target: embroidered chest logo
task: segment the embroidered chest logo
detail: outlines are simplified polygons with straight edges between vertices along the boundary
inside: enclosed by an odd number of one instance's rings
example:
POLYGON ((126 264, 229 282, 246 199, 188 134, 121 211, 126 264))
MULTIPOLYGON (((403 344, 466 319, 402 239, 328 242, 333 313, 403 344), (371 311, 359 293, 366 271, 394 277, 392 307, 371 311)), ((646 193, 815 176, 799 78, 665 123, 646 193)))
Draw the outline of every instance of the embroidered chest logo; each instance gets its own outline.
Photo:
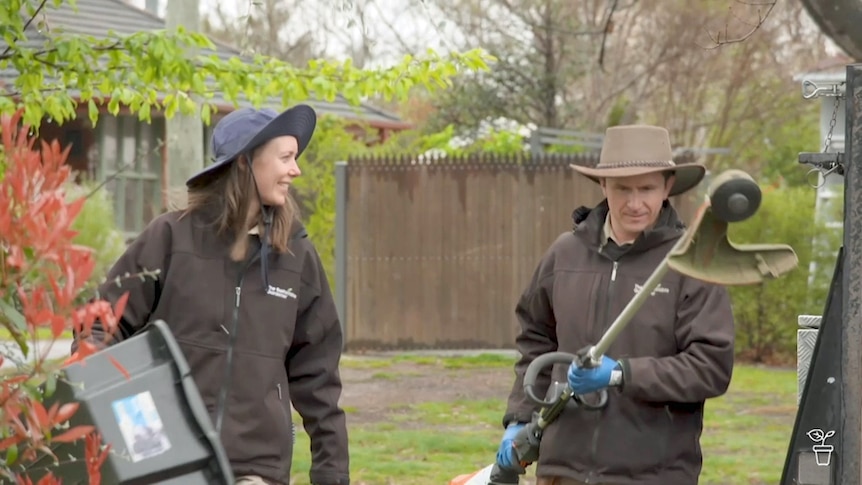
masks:
MULTIPOLYGON (((649 296, 654 296, 658 293, 664 294, 668 294, 670 291, 668 288, 664 287, 659 283, 653 290, 649 296)), ((637 294, 643 290, 643 286, 638 284, 634 284, 634 293, 637 294)))
POLYGON ((297 298, 297 294, 293 292, 292 288, 285 289, 281 288, 271 285, 270 284, 267 290, 267 294, 271 296, 275 296, 284 299, 290 298, 295 299, 297 298))

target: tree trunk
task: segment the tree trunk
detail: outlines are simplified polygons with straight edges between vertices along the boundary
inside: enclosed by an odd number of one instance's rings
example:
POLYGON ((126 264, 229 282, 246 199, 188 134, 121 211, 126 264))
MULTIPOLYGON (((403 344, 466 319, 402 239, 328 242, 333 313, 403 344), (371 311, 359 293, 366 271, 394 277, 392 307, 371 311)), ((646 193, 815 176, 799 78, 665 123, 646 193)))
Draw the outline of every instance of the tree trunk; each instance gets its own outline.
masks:
POLYGON ((824 34, 828 36, 851 57, 856 61, 862 60, 862 31, 859 27, 862 23, 862 0, 801 0, 809 14, 824 34))

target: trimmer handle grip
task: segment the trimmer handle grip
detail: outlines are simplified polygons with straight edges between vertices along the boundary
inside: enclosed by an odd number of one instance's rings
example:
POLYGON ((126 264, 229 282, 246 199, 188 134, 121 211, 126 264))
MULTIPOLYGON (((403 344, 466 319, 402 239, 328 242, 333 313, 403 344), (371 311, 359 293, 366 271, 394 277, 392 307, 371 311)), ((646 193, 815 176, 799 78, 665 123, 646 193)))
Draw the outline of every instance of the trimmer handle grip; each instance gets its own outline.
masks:
POLYGON ((577 352, 575 355, 574 363, 579 367, 587 369, 598 367, 598 363, 593 362, 592 358, 590 356, 591 350, 594 348, 591 346, 586 346, 577 352))
MULTIPOLYGON (((591 410, 598 410, 602 409, 607 405, 608 397, 607 389, 602 389, 597 391, 598 397, 598 402, 591 402, 585 399, 582 395, 572 393, 572 399, 576 402, 578 406, 591 410)), ((579 367, 587 369, 596 367, 597 365, 590 356, 593 346, 587 346, 576 353, 574 363, 579 367)))
POLYGON ((516 455, 521 466, 525 468, 538 460, 542 431, 534 420, 521 429, 513 440, 516 455))
POLYGON ((580 407, 595 411, 603 409, 607 405, 608 399, 608 394, 607 389, 602 389, 594 393, 590 394, 598 394, 598 402, 591 402, 585 399, 583 395, 573 394, 572 398, 577 404, 580 407))

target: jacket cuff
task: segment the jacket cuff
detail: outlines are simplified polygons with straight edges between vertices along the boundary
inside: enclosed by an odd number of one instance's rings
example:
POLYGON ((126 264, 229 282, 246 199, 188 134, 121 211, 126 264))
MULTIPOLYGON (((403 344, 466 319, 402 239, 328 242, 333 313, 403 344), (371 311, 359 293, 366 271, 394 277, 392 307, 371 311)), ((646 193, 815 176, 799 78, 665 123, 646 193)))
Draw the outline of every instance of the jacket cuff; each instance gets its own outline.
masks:
POLYGON ((618 387, 622 390, 625 386, 627 382, 631 381, 631 368, 628 359, 619 359, 618 363, 622 372, 622 379, 618 387))
POLYGON ((502 424, 504 429, 508 428, 508 425, 515 422, 520 423, 528 423, 532 421, 533 416, 532 412, 530 413, 524 413, 514 412, 505 414, 502 420, 502 424))

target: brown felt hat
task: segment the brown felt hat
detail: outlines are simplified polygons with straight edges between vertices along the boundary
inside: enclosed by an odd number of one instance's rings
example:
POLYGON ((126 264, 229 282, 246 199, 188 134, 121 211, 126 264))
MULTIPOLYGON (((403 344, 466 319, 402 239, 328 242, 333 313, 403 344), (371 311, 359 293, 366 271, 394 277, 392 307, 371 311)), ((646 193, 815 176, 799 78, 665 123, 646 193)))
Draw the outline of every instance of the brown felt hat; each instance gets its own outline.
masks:
POLYGON ((675 182, 668 195, 673 196, 681 194, 697 186, 704 177, 706 172, 705 166, 696 163, 676 164, 673 160, 673 154, 668 131, 662 127, 643 125, 612 126, 606 130, 599 162, 595 167, 586 167, 572 164, 571 167, 585 176, 598 183, 602 178, 635 176, 650 173, 672 171, 675 175, 675 182))

